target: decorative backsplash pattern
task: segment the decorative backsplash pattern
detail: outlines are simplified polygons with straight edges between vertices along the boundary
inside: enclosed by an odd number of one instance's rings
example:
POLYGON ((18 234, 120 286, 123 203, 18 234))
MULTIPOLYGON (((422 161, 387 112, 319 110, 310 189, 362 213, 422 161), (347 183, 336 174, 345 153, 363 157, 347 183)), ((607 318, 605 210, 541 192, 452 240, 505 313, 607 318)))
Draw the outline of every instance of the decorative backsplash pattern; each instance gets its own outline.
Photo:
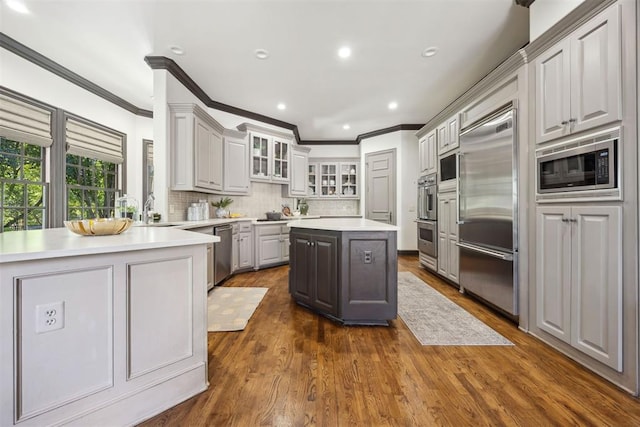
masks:
MULTIPOLYGON (((228 208, 231 213, 238 213, 248 217, 263 218, 267 212, 272 210, 281 211, 283 205, 287 204, 293 212, 296 207, 296 199, 282 196, 282 185, 255 182, 251 182, 251 195, 246 196, 230 195, 233 202, 228 208)), ((168 221, 183 221, 187 219, 187 210, 191 203, 197 202, 202 199, 209 202, 218 200, 224 196, 195 192, 169 191, 168 201, 169 207, 173 206, 173 212, 168 215, 168 221)), ((307 199, 309 207, 308 215, 358 215, 360 206, 359 200, 329 200, 307 199)), ((210 206, 210 216, 214 215, 215 207, 210 206)))

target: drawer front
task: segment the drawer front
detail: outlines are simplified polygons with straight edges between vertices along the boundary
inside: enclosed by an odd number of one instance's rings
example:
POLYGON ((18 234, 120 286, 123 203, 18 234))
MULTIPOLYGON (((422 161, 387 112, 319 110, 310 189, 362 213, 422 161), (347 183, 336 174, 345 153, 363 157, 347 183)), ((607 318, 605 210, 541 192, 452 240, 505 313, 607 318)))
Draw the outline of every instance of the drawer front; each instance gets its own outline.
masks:
POLYGON ((241 222, 236 224, 239 226, 239 231, 242 232, 251 232, 252 228, 252 224, 249 222, 241 222))
POLYGON ((281 234, 281 226, 279 225, 270 225, 268 226, 259 226, 257 230, 257 234, 260 236, 277 235, 281 234))

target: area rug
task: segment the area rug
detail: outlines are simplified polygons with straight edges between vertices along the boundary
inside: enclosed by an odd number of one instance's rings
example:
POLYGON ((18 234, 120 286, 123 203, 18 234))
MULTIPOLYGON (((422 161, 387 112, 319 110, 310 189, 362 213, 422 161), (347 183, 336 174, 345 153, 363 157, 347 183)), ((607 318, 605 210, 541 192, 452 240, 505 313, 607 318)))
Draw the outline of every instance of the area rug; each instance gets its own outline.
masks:
POLYGON ((398 272, 398 313, 404 322, 422 345, 439 346, 496 346, 513 345, 511 342, 459 306, 442 295, 410 272, 398 272))
POLYGON ((245 287, 216 287, 209 292, 208 299, 208 332, 231 331, 239 331, 245 328, 250 318, 266 293, 269 288, 245 287))

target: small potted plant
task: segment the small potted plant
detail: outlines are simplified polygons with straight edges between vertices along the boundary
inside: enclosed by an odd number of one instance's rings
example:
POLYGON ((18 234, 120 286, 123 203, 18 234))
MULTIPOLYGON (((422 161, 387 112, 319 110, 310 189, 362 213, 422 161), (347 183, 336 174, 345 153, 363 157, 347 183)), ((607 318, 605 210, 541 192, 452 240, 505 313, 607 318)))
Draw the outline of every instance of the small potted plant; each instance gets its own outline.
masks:
POLYGON ((217 207, 214 214, 216 218, 223 218, 229 216, 229 212, 226 208, 234 201, 227 197, 221 197, 219 201, 210 202, 212 206, 217 207))

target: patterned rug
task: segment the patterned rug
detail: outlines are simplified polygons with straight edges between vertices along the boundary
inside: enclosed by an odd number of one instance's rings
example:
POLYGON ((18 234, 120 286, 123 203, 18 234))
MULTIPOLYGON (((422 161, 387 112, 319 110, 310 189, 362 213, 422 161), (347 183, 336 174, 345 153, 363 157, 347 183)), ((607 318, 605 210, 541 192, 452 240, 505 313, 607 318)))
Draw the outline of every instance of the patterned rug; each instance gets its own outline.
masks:
POLYGON ((513 345, 512 343, 459 306, 442 295, 410 272, 398 272, 398 314, 422 345, 444 346, 453 345, 459 346, 468 345, 489 345, 496 346, 513 345))
POLYGON ((208 332, 229 331, 239 331, 244 329, 248 321, 266 293, 269 288, 245 287, 216 287, 209 292, 208 299, 208 332))

